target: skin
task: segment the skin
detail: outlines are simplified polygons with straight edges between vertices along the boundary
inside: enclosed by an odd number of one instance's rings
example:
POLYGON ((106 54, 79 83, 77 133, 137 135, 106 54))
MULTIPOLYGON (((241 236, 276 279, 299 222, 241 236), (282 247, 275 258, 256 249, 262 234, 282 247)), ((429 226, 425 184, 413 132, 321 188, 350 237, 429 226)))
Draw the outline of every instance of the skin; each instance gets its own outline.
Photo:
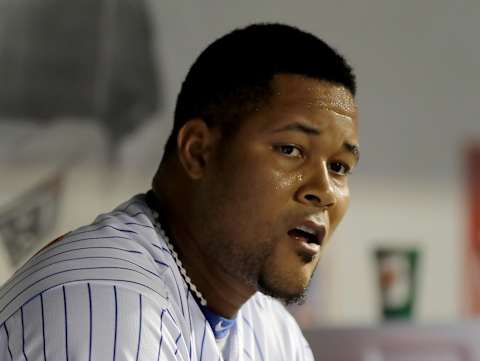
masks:
POLYGON ((288 302, 300 298, 307 288, 322 252, 312 257, 305 254, 300 242, 289 236, 288 232, 308 218, 326 226, 326 238, 321 246, 322 251, 331 235, 345 214, 349 204, 348 171, 353 169, 358 159, 357 108, 352 95, 344 87, 327 82, 292 74, 279 74, 272 79, 273 95, 267 104, 245 118, 236 133, 228 139, 224 139, 218 129, 207 127, 202 119, 193 119, 187 122, 179 132, 177 140, 177 155, 160 167, 153 183, 153 189, 163 210, 162 221, 180 256, 189 276, 208 301, 209 308, 225 317, 234 317, 240 307, 258 290, 288 302))

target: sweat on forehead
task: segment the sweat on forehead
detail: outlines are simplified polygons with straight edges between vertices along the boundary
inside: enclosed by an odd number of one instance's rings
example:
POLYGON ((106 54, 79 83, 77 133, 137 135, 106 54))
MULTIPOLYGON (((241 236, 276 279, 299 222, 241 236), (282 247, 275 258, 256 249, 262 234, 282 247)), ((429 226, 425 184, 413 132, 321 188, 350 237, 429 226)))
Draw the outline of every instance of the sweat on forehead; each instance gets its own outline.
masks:
POLYGON ((307 106, 321 107, 338 113, 345 116, 354 117, 357 111, 357 106, 354 98, 351 92, 345 86, 296 74, 276 74, 271 83, 274 95, 285 100, 286 104, 290 101, 298 101, 298 98, 304 98, 307 106), (305 88, 308 93, 308 101, 305 93, 297 93, 293 91, 295 84, 307 82, 312 85, 305 88), (319 88, 318 84, 325 85, 319 88), (286 78, 290 79, 287 83, 286 78))

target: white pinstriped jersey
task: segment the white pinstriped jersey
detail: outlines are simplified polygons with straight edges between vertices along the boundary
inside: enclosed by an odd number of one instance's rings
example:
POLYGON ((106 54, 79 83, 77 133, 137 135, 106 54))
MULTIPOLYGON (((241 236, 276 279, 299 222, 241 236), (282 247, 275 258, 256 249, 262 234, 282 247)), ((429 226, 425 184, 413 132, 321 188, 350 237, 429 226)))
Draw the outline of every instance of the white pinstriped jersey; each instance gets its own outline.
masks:
MULTIPOLYGON (((100 215, 94 223, 71 232, 29 260, 0 290, 0 360, 5 361, 75 361, 138 360, 159 361, 212 361, 223 360, 211 328, 189 290, 164 242, 154 230, 151 211, 146 204, 144 195, 138 195, 108 214, 100 215)), ((279 302, 258 292, 240 309, 224 350, 225 359, 232 361, 312 361, 314 356, 295 321, 279 302)))

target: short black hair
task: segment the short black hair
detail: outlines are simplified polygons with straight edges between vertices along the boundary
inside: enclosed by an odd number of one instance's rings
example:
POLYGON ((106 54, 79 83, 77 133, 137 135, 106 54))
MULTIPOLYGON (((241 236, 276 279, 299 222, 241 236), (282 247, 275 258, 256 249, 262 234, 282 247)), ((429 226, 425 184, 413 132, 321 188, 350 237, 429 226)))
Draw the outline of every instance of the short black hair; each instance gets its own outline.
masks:
POLYGON ((353 71, 344 58, 325 42, 313 35, 292 26, 275 23, 261 23, 234 30, 215 41, 202 52, 190 69, 182 85, 176 104, 173 129, 165 147, 164 158, 175 152, 177 135, 182 126, 192 118, 202 118, 208 126, 219 126, 223 135, 232 133, 244 117, 248 116, 251 112, 267 102, 272 94, 271 81, 276 74, 296 74, 345 86, 355 97, 356 83, 353 71))

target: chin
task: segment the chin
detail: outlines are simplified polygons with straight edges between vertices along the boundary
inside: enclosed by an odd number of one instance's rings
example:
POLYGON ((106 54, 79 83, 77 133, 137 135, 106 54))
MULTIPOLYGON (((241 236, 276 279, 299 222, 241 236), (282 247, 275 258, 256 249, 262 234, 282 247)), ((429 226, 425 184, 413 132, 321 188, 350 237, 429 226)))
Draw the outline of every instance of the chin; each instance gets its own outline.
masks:
POLYGON ((259 284, 259 288, 258 286, 259 291, 266 295, 270 296, 280 301, 281 301, 287 305, 295 304, 302 305, 305 301, 307 288, 293 292, 291 291, 276 289, 274 289, 266 285, 259 284))
POLYGON ((294 254, 290 253, 274 254, 266 260, 256 277, 257 290, 267 295, 284 302, 286 304, 303 304, 305 299, 307 290, 318 264, 318 258, 312 257, 306 259, 300 254, 294 254))
POLYGON ((298 276, 295 280, 284 278, 285 279, 280 279, 273 277, 271 278, 262 274, 258 282, 258 290, 264 294, 265 294, 281 301, 288 305, 291 304, 302 304, 305 302, 306 294, 311 278, 311 274, 307 276, 303 274, 298 276))

